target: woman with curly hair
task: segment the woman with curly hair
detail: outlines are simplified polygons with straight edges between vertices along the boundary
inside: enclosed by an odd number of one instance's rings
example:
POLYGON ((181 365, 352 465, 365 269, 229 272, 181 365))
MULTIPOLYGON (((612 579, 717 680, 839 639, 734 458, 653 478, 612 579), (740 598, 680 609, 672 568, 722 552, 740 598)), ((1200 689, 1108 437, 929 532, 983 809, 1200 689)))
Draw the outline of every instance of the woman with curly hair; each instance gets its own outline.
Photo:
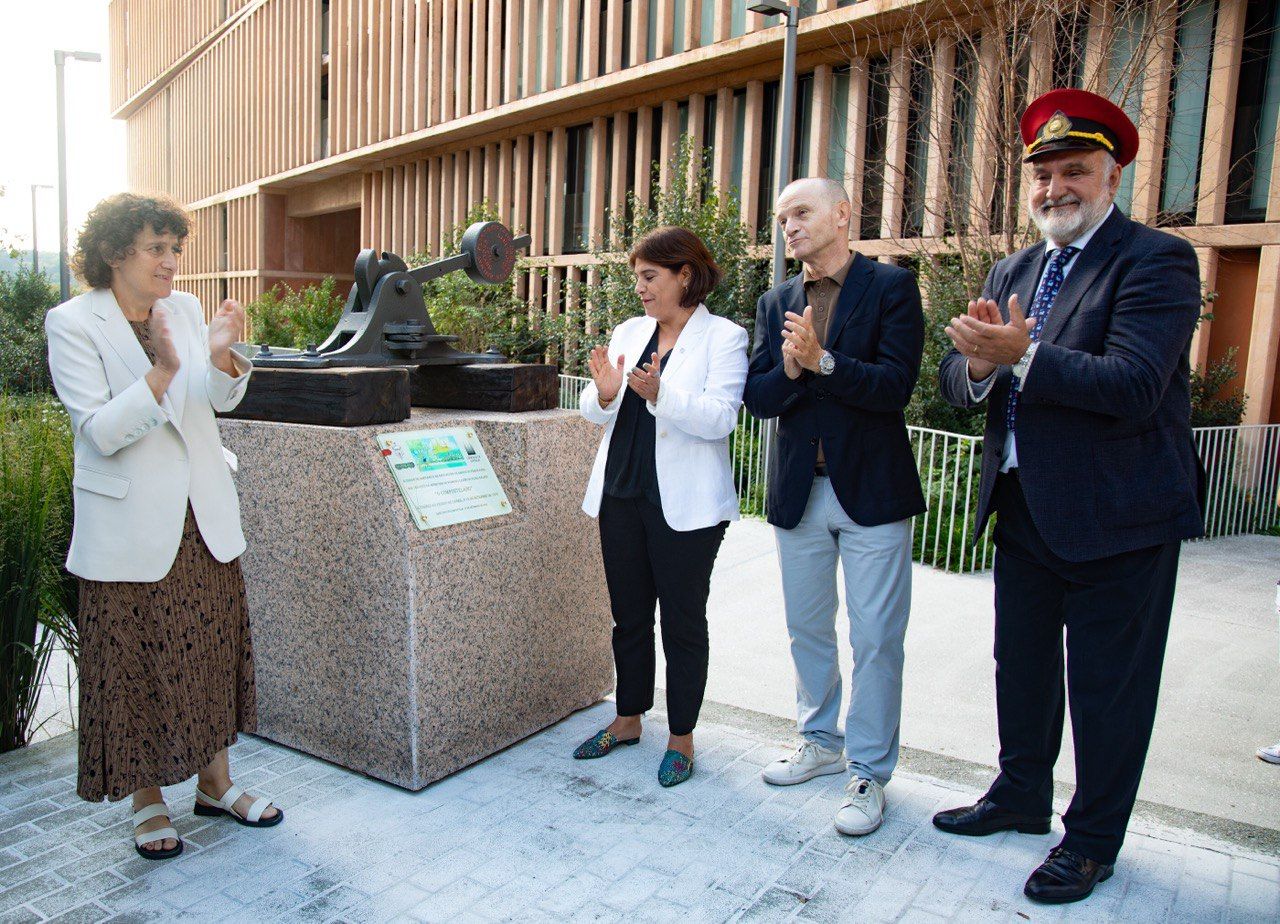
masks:
POLYGON ((160 788, 197 776, 195 812, 258 827, 278 825, 284 813, 232 784, 227 749, 240 732, 256 728, 253 654, 239 557, 246 548, 232 476, 236 460, 220 443, 214 412, 234 409, 245 393, 251 365, 230 348, 243 333, 244 312, 235 301, 225 300, 207 325, 198 299, 172 288, 190 221, 179 207, 163 199, 121 193, 98 203, 80 235, 73 265, 90 290, 51 310, 46 319, 50 369, 56 392, 70 414, 74 435, 74 528, 66 568, 80 578, 79 743, 78 794, 89 801, 132 797, 135 850, 146 859, 163 859, 181 854, 183 844, 172 824, 160 788))

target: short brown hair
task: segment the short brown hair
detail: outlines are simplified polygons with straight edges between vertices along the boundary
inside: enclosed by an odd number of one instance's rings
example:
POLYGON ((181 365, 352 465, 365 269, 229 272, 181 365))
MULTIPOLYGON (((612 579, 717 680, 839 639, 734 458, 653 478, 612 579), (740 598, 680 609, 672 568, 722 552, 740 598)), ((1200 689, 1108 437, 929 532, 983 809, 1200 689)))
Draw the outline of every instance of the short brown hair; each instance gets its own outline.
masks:
POLYGON ((90 286, 96 288, 110 287, 112 277, 111 262, 122 259, 142 231, 149 227, 157 234, 173 233, 182 241, 188 236, 190 228, 189 218, 181 207, 166 198, 120 193, 102 200, 90 213, 77 239, 76 251, 71 261, 74 272, 90 286))
POLYGON ((630 252, 629 262, 633 270, 637 260, 643 260, 676 272, 688 265, 691 274, 689 284, 681 299, 681 307, 695 308, 702 303, 724 276, 705 244, 697 235, 685 228, 676 226, 664 226, 649 232, 636 241, 630 252))

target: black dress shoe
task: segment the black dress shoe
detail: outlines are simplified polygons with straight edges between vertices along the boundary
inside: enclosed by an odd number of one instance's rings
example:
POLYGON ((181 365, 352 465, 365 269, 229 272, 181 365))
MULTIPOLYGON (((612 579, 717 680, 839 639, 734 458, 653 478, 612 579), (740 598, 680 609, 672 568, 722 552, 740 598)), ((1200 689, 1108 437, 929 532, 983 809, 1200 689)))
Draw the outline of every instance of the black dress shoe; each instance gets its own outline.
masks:
POLYGON ((1036 834, 1048 834, 1050 829, 1050 818, 1031 816, 1004 809, 984 797, 973 805, 942 811, 933 816, 933 825, 948 833, 971 836, 982 836, 1006 830, 1014 830, 1021 833, 1036 834))
POLYGON ((1114 870, 1114 865, 1098 863, 1060 846, 1051 850, 1045 862, 1034 871, 1025 884, 1024 894, 1035 901, 1048 904, 1059 904, 1079 901, 1089 896, 1096 884, 1110 878, 1114 870))

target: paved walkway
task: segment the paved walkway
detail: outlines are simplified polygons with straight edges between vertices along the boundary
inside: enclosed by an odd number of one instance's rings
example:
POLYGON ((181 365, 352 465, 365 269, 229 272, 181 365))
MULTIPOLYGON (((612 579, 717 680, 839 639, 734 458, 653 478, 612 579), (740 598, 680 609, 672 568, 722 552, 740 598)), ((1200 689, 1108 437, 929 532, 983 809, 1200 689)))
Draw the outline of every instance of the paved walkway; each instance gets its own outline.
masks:
MULTIPOLYGON (((1139 796, 1147 802, 1280 831, 1280 767, 1257 761, 1254 749, 1280 740, 1280 648, 1275 611, 1275 585, 1280 576, 1280 537, 1251 535, 1184 544, 1156 726, 1139 796)), ((991 572, 956 576, 920 564, 913 567, 913 606, 906 641, 902 743, 910 747, 994 768, 998 752, 995 709, 991 572)), ((745 520, 732 524, 716 563, 709 605, 711 655, 708 699, 793 720, 795 712, 794 674, 790 658, 772 529, 760 520, 745 520)), ((1069 785, 1075 781, 1069 725, 1054 777, 1069 785)), ((836 622, 848 677, 847 624, 842 616, 836 622)))
POLYGON ((1260 921, 1280 918, 1280 861, 1188 832, 1136 823, 1115 876, 1086 903, 1066 908, 1036 907, 1021 896, 1021 883, 1057 838, 1005 834, 983 839, 950 838, 931 828, 931 812, 975 797, 975 789, 918 773, 901 772, 889 786, 890 811, 883 829, 864 839, 843 838, 831 826, 843 783, 835 776, 784 789, 764 785, 758 769, 784 751, 785 727, 743 711, 711 706, 698 731, 700 748, 694 780, 668 791, 655 783, 665 730, 656 716, 642 745, 594 762, 573 762, 567 754, 613 712, 603 703, 415 795, 257 739, 246 738, 232 750, 239 781, 274 797, 287 813, 285 824, 263 832, 193 817, 191 783, 166 792, 188 849, 175 861, 152 863, 135 857, 122 805, 82 803, 74 794, 75 748, 70 734, 0 757, 0 922, 121 920, 472 921, 538 920, 765 921, 1260 921))

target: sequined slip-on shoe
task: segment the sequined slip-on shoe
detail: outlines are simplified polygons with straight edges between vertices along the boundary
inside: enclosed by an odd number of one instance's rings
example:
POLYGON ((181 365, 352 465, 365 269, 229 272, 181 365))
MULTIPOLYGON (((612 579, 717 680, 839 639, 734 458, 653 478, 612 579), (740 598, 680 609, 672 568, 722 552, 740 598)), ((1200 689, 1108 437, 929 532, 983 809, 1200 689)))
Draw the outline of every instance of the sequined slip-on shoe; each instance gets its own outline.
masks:
POLYGON ((668 749, 663 758, 658 773, 658 779, 661 786, 666 787, 674 786, 688 780, 692 773, 693 767, 693 759, 673 749, 668 749))
POLYGON ((625 745, 635 745, 640 741, 639 737, 623 740, 606 729, 599 732, 591 738, 579 745, 573 754, 573 759, 592 759, 605 756, 618 746, 625 745))

